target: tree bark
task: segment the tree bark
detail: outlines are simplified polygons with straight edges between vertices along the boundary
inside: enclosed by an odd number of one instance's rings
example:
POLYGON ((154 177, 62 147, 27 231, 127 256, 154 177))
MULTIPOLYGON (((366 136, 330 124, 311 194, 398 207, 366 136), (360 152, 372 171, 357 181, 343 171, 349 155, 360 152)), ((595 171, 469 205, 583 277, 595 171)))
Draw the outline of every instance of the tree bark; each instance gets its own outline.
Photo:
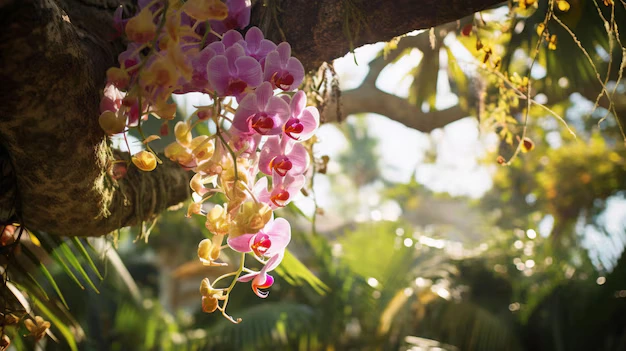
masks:
MULTIPOLYGON (((98 125, 99 103, 105 80, 106 69, 117 64, 116 59, 125 46, 112 27, 112 13, 121 3, 132 9, 132 1, 106 0, 0 0, 0 104, 0 143, 8 152, 9 162, 14 173, 17 203, 13 203, 11 197, 0 196, 0 215, 8 208, 15 207, 25 227, 60 235, 100 236, 118 228, 152 218, 161 211, 189 197, 188 174, 176 165, 166 162, 151 173, 144 173, 131 166, 126 177, 118 182, 112 180, 108 174, 112 163, 118 158, 129 159, 127 153, 114 155, 107 146, 106 137, 98 125)), ((308 69, 343 55, 353 47, 388 39, 415 29, 426 28, 455 20, 498 3, 500 0, 427 0, 418 2, 413 0, 386 1, 336 0, 314 1, 295 0, 282 2, 270 1, 266 7, 259 1, 254 6, 252 24, 267 26, 275 39, 282 30, 297 56, 308 69)))

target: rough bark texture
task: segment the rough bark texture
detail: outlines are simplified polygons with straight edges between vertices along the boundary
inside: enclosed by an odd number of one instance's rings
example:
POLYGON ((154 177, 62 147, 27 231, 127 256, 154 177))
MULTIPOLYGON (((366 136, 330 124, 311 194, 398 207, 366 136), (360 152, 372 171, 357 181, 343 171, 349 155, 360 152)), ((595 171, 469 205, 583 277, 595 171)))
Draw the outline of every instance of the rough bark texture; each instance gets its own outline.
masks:
MULTIPOLYGON (((98 124, 98 107, 107 68, 116 64, 116 56, 124 47, 122 41, 114 38, 111 20, 114 9, 125 1, 109 0, 0 0, 0 113, 0 142, 8 151, 10 163, 17 180, 16 186, 19 196, 18 211, 27 227, 61 235, 103 235, 117 228, 151 218, 160 211, 187 198, 189 194, 187 174, 175 165, 167 162, 152 173, 144 173, 132 168, 125 179, 116 184, 108 177, 107 172, 114 157, 106 145, 106 139, 98 124)), ((253 25, 266 20, 273 5, 279 5, 280 9, 273 18, 275 38, 281 29, 293 47, 293 51, 309 69, 344 54, 350 49, 349 32, 354 47, 391 38, 414 29, 425 28, 452 21, 495 4, 500 0, 436 0, 418 1, 410 0, 388 1, 327 0, 323 1, 295 0, 279 2, 269 0, 267 8, 257 1, 253 15, 253 25)), ((14 205, 7 196, 0 196, 0 210, 14 205)), ((372 105, 368 111, 376 112, 376 106, 372 105)), ((129 155, 117 155, 127 159, 129 155)))
POLYGON ((263 6, 262 1, 256 2, 253 23, 260 23, 275 41, 285 39, 291 44, 293 53, 302 61, 307 69, 315 69, 322 63, 343 56, 353 48, 372 43, 389 40, 396 36, 404 34, 414 30, 428 28, 454 21, 502 2, 498 0, 382 0, 375 1, 367 0, 286 0, 282 1, 270 0, 268 6, 263 6), (273 19, 273 12, 277 12, 277 19, 273 19))
MULTIPOLYGON (((113 11, 81 3, 58 3, 49 0, 29 2, 16 1, 3 3, 0 33, 0 77, 3 101, 0 110, 0 139, 8 151, 17 179, 17 193, 20 197, 18 212, 27 227, 61 235, 103 235, 117 228, 151 218, 167 207, 184 200, 188 195, 188 176, 175 165, 168 162, 151 173, 143 173, 132 167, 125 178, 116 185, 106 174, 114 158, 107 146, 105 136, 98 124, 99 104, 106 69, 115 64, 116 53, 123 48, 122 42, 110 41, 114 33, 108 20, 99 14, 113 11)), ((118 155, 127 159, 129 155, 118 155)))

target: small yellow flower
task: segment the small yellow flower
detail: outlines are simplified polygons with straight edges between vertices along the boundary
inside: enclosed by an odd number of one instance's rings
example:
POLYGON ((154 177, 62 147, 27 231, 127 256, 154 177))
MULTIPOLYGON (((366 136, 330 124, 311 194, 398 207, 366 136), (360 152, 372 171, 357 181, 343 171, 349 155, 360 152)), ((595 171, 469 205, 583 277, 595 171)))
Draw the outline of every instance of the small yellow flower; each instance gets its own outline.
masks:
POLYGON ((193 160, 193 155, 185 148, 177 142, 173 142, 166 147, 164 151, 166 157, 175 162, 177 162, 182 165, 186 165, 190 164, 193 160))
POLYGON ((147 6, 137 15, 129 20, 126 26, 126 33, 129 39, 134 42, 142 44, 150 41, 156 37, 157 28, 153 20, 152 13, 147 6))
POLYGON ((110 82, 118 88, 120 89, 124 89, 129 85, 130 77, 128 73, 125 69, 116 67, 110 67, 106 73, 107 77, 107 81, 110 82))
POLYGON ((132 161, 136 167, 143 171, 153 171, 156 167, 157 163, 155 155, 147 151, 143 150, 132 156, 132 161))
POLYGON ((521 9, 525 9, 529 8, 533 6, 536 6, 537 0, 519 0, 519 6, 521 9))
POLYGON ((540 25, 539 23, 536 30, 538 35, 541 36, 542 36, 545 30, 545 26, 544 23, 540 23, 540 25))
POLYGON ((229 234, 231 238, 237 237, 244 234, 252 234, 256 233, 264 227, 270 220, 272 216, 272 210, 267 204, 248 201, 242 204, 234 219, 234 225, 231 225, 229 234))
POLYGON ((189 146, 192 140, 192 135, 190 130, 190 126, 189 124, 185 122, 179 121, 175 126, 174 130, 175 136, 178 142, 181 146, 187 147, 189 146))
POLYGON ((155 60, 150 66, 146 68, 142 77, 141 84, 146 88, 152 88, 157 87, 166 89, 176 85, 180 75, 177 73, 175 65, 166 57, 162 57, 155 60))
POLYGON ((557 3, 558 9, 563 12, 567 12, 570 8, 570 4, 565 0, 558 0, 557 3))
POLYGON ((218 300, 224 300, 224 293, 223 289, 214 289, 211 284, 208 278, 204 278, 201 283, 200 292, 202 296, 202 310, 207 313, 212 313, 217 309, 218 305, 218 300))
POLYGON ((188 14, 191 17, 199 21, 212 20, 223 20, 227 18, 228 14, 228 8, 226 4, 219 0, 189 0, 183 5, 182 10, 188 14))
POLYGON ((30 333, 29 335, 33 336, 37 340, 39 340, 44 337, 44 336, 51 325, 50 322, 46 321, 40 316, 35 316, 35 321, 28 319, 24 320, 24 326, 28 329, 30 333))
POLYGON ((231 220, 227 210, 227 206, 223 207, 219 205, 215 205, 207 214, 206 218, 207 217, 205 225, 208 230, 214 234, 219 235, 225 235, 229 233, 231 220))
POLYGON ((213 156, 215 149, 213 139, 209 140, 209 137, 205 135, 200 136, 196 137, 190 142, 191 146, 192 152, 198 164, 208 160, 213 156))
POLYGON ((206 266, 225 266, 227 263, 220 263, 214 262, 218 259, 221 252, 221 246, 223 241, 224 235, 214 235, 213 240, 209 239, 204 239, 199 243, 197 252, 199 260, 206 266))
POLYGON ((557 46, 557 39, 556 35, 552 34, 548 41, 548 48, 551 50, 556 50, 557 46))
POLYGON ((532 151, 534 148, 534 143, 530 138, 526 137, 525 136, 522 140, 521 145, 521 150, 524 154, 525 153, 532 151))

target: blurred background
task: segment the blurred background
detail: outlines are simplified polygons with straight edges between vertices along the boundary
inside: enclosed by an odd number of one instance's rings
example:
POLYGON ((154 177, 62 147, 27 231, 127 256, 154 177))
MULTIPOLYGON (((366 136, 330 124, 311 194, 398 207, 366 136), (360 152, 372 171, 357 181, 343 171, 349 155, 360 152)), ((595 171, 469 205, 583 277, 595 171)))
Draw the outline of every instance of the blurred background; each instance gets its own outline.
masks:
MULTIPOLYGON (((99 290, 77 289, 65 270, 52 260, 48 268, 69 306, 69 313, 58 303, 48 311, 58 319, 52 330, 60 341, 44 340, 36 346, 28 339, 12 338, 17 349, 68 350, 67 335, 73 336, 79 350, 626 350, 626 163, 623 140, 616 117, 624 121, 626 107, 621 36, 604 24, 609 19, 620 26, 626 23, 624 7, 599 7, 595 1, 579 0, 557 15, 575 34, 580 46, 562 26, 552 21, 546 30, 558 37, 555 51, 542 44, 529 72, 546 4, 511 17, 507 6, 431 30, 414 32, 388 43, 367 45, 334 62, 334 72, 322 71, 324 78, 335 81, 342 93, 328 104, 344 104, 344 115, 328 119, 342 121, 322 125, 314 155, 328 162, 314 176, 311 191, 279 214, 294 223, 292 243, 267 300, 259 300, 245 283, 233 290, 229 313, 244 320, 236 326, 218 315, 200 312, 199 281, 231 271, 229 267, 203 267, 196 257, 197 243, 207 235, 203 218, 185 219, 186 208, 165 213, 153 228, 148 241, 135 241, 140 229, 123 229, 114 240, 94 239, 85 244, 104 280, 88 272, 99 290), (526 102, 502 81, 514 82, 513 74, 532 78, 533 103, 529 111, 526 135, 535 145, 504 167, 495 162, 499 155, 508 160, 518 145, 524 123, 526 102), (501 59, 497 65, 484 65, 484 50, 476 50, 477 37, 501 59), (612 101, 599 97, 602 82, 612 95, 612 101)), ((186 96, 187 115, 203 97, 186 96)), ((42 284, 45 291, 56 291, 52 284, 42 284)))

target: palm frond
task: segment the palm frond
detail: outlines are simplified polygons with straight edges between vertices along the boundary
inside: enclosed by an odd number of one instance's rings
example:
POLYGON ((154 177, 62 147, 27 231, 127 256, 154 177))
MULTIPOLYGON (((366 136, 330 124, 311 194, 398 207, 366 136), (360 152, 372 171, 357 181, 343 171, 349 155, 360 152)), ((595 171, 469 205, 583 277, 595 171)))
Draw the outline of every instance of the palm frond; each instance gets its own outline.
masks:
POLYGON ((287 345, 299 343, 299 337, 314 330, 315 318, 312 308, 307 305, 289 302, 268 302, 253 307, 238 314, 245 321, 238 325, 223 321, 214 327, 208 330, 208 334, 212 336, 211 345, 214 349, 225 350, 265 350, 290 349, 287 345))
POLYGON ((296 257, 288 250, 286 249, 282 264, 276 269, 277 273, 291 285, 296 286, 301 286, 307 283, 318 295, 324 295, 331 289, 316 276, 296 257))

